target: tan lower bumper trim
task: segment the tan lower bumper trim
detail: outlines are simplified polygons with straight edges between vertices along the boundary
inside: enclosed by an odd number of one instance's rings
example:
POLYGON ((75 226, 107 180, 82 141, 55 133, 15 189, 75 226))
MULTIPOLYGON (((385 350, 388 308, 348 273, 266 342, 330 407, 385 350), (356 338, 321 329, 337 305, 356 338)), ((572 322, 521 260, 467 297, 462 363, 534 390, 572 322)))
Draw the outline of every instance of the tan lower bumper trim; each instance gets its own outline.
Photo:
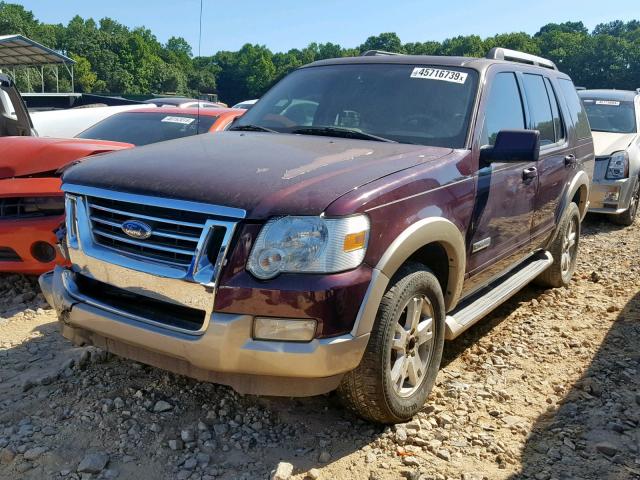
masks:
POLYGON ((118 356, 193 378, 197 380, 225 385, 242 394, 273 396, 283 396, 304 397, 324 394, 336 390, 344 374, 327 377, 308 379, 232 373, 220 373, 196 367, 181 359, 174 358, 148 350, 143 349, 84 330, 72 327, 60 322, 62 335, 77 345, 93 345, 118 356))
POLYGON ((243 393, 290 396, 306 396, 324 393, 335 389, 343 374, 357 367, 368 344, 369 334, 354 337, 350 333, 343 336, 298 343, 254 340, 251 336, 253 316, 214 313, 206 330, 198 335, 188 335, 134 320, 89 304, 71 295, 62 279, 71 272, 57 266, 54 272, 41 276, 40 283, 47 299, 57 311, 64 335, 75 343, 95 345, 115 354, 202 380, 226 384, 243 393))

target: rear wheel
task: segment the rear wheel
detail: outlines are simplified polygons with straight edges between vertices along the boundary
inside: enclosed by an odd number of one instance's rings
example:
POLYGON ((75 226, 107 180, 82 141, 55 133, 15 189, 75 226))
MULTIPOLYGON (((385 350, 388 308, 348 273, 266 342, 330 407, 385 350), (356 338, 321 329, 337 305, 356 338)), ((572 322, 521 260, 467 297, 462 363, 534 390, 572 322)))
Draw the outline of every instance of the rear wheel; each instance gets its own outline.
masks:
POLYGON ((441 361, 444 340, 445 314, 443 296, 439 282, 433 273, 420 264, 408 264, 397 275, 392 286, 383 297, 366 351, 360 364, 355 370, 346 374, 338 390, 340 396, 346 406, 363 418, 380 423, 396 423, 408 420, 422 408, 434 384, 441 361))
POLYGON ((626 226, 630 226, 634 223, 637 212, 638 206, 640 199, 640 180, 636 180, 628 209, 624 212, 618 215, 612 216, 612 221, 618 224, 626 226))
POLYGON ((580 230, 580 213, 576 204, 572 202, 567 207, 559 223, 557 233, 548 250, 553 257, 554 261, 551 266, 536 278, 535 283, 541 286, 554 288, 568 285, 572 277, 576 267, 580 230))

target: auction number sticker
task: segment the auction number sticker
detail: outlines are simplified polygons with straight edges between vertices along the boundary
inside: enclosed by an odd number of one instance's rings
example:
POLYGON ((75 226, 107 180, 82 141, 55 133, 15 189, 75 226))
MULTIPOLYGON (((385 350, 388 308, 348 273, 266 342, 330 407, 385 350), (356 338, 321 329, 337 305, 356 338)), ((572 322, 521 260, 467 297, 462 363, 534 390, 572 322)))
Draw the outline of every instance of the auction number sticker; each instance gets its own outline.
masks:
POLYGON ((193 118, 184 117, 170 116, 166 116, 160 121, 164 122, 175 123, 186 125, 190 125, 196 120, 193 118))
POLYGON ((436 80, 444 81, 461 84, 465 83, 468 74, 463 72, 436 68, 422 67, 415 67, 410 76, 412 78, 416 78, 436 80))
POLYGON ((621 105, 619 101, 603 100, 596 100, 596 105, 602 105, 617 106, 621 105))

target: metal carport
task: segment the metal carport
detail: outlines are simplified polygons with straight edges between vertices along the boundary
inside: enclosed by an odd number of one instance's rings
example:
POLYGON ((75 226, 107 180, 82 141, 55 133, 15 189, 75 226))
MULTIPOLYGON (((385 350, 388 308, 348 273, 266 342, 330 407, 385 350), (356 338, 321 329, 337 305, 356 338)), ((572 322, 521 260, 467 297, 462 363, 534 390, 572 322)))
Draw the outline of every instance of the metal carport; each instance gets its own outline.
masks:
POLYGON ((56 80, 56 92, 59 92, 59 68, 61 64, 69 74, 71 81, 71 90, 74 91, 74 73, 73 68, 75 61, 64 55, 19 34, 13 35, 8 35, 0 36, 0 69, 12 74, 15 81, 18 70, 23 70, 26 75, 27 83, 31 86, 29 74, 29 69, 34 69, 39 73, 42 86, 42 91, 44 94, 44 71, 45 67, 49 67, 53 70, 56 80))

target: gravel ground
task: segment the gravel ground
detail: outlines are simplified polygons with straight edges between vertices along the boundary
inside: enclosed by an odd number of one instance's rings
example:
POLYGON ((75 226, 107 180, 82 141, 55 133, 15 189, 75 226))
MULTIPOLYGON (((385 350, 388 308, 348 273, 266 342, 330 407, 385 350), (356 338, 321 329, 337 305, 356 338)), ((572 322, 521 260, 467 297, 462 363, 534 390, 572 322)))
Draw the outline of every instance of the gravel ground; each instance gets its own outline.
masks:
POLYGON ((570 288, 545 291, 528 287, 484 321, 446 347, 445 362, 426 408, 411 422, 393 427, 372 426, 342 411, 333 395, 299 400, 241 396, 225 387, 202 383, 110 356, 94 348, 74 348, 58 334, 54 315, 37 292, 35 280, 15 275, 0 276, 0 478, 9 480, 54 478, 185 479, 398 479, 623 479, 640 479, 640 225, 622 229, 596 217, 588 218, 584 226, 578 269, 570 288))

